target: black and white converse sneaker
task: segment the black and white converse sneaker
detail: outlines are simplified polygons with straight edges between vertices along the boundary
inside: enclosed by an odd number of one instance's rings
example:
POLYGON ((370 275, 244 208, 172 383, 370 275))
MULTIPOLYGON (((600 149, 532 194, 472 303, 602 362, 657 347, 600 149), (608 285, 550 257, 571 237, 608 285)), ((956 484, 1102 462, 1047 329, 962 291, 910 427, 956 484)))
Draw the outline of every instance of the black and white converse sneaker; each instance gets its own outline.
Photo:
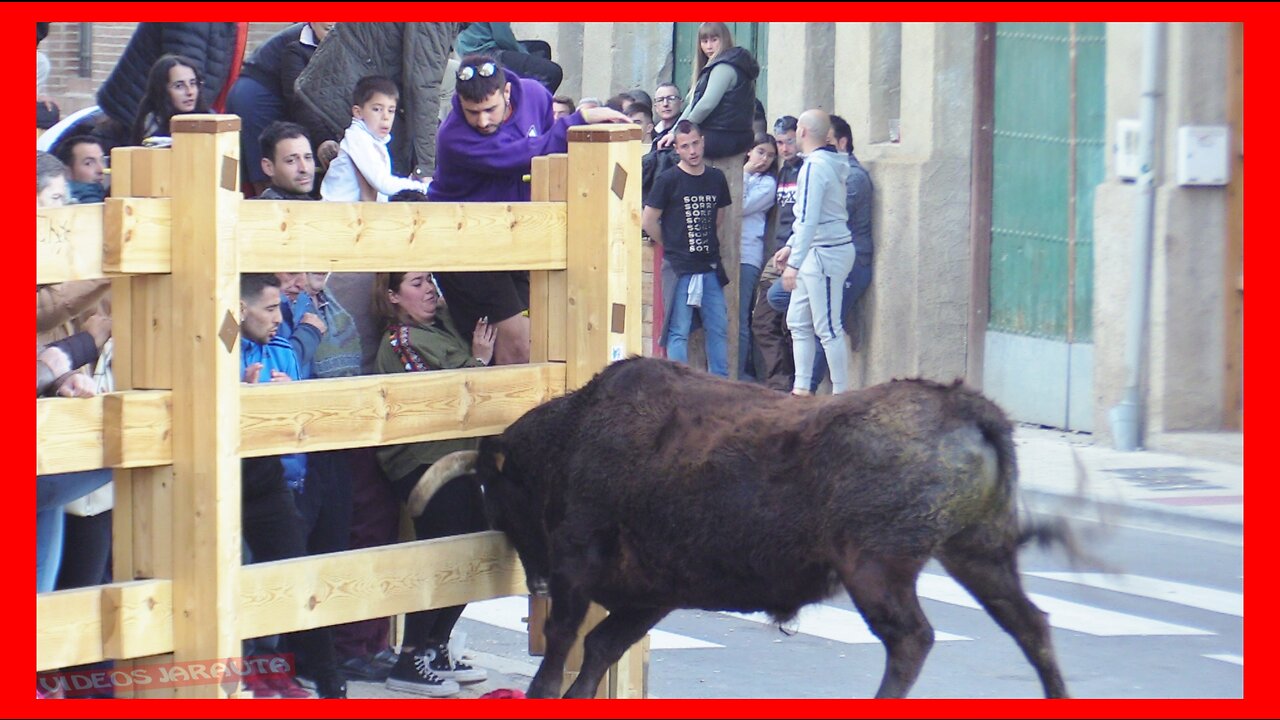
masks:
POLYGON ((433 697, 449 697, 459 693, 460 687, 456 681, 442 677, 431 669, 428 664, 428 657, 411 652, 402 652, 385 683, 387 689, 433 697))
POLYGON ((443 678, 461 683, 474 683, 483 681, 487 679, 487 670, 477 668, 451 658, 447 643, 426 649, 425 656, 428 661, 428 669, 443 678))

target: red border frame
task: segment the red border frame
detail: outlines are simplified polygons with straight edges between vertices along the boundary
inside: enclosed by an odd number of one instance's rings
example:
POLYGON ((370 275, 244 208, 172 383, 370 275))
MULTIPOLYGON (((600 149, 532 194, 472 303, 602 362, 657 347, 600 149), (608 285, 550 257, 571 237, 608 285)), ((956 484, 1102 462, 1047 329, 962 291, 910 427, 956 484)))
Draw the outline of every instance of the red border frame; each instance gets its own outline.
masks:
MULTIPOLYGON (((387 700, 313 704, 276 703, 269 706, 215 701, 184 701, 179 705, 151 702, 37 702, 30 699, 30 654, 15 651, 22 646, 34 651, 34 638, 17 642, 1 661, 6 668, 4 715, 129 717, 156 716, 218 717, 269 713, 277 717, 339 717, 357 714, 448 717, 537 717, 560 718, 693 716, 704 717, 1046 717, 1273 717, 1280 713, 1267 681, 1274 665, 1268 641, 1276 637, 1273 619, 1264 611, 1269 567, 1256 557, 1269 555, 1275 543, 1269 532, 1254 530, 1246 563, 1250 569, 1248 605, 1252 608, 1246 635, 1254 652, 1245 673, 1245 700, 925 700, 893 701, 833 700, 650 700, 608 703, 575 701, 516 703, 387 700)), ((897 21, 908 18, 932 21, 977 22, 995 20, 1159 21, 1244 22, 1255 43, 1246 48, 1248 112, 1257 122, 1271 108, 1274 60, 1264 31, 1276 31, 1280 8, 1275 4, 1220 3, 1154 4, 1104 3, 732 3, 707 5, 725 20, 775 20, 783 14, 796 20, 897 21)), ((304 10, 338 19, 365 20, 370 14, 392 19, 468 20, 478 15, 524 21, 546 20, 654 22, 694 8, 686 3, 483 3, 352 3, 311 3, 304 10)), ((72 18, 77 21, 248 19, 259 21, 295 21, 302 5, 261 3, 67 3, 6 5, 5 42, 0 47, 14 69, 32 61, 27 50, 19 62, 18 28, 33 21, 72 18)), ((11 418, 14 430, 3 435, 14 454, 28 452, 35 431, 11 418)), ((1275 493, 1260 480, 1249 491, 1255 520, 1275 493)), ((1255 132, 1252 148, 1261 150, 1267 168, 1275 156, 1271 134, 1255 132)), ((31 525, 16 525, 17 508, 30 507, 30 489, 9 505, 15 527, 29 539, 31 525)), ((1271 237, 1253 245, 1254 258, 1273 268, 1271 237)), ((1251 464, 1255 478, 1267 478, 1271 459, 1264 447, 1251 464)), ((1252 408, 1269 399, 1270 388, 1255 381, 1252 408)), ((1269 411, 1250 420, 1251 430, 1266 432, 1271 424, 1269 411)), ((4 174, 9 199, 17 196, 17 173, 4 174)), ((1255 185, 1270 197, 1268 174, 1255 173, 1255 185)), ((1262 357, 1257 332, 1251 345, 1255 360, 1262 357)), ((16 593, 8 593, 15 617, 31 611, 16 609, 16 593)), ((5 291, 16 306, 16 283, 8 283, 5 291)), ((1270 289, 1264 286, 1264 311, 1270 309, 1270 289)), ((1257 361, 1247 363, 1253 377, 1261 373, 1257 361)), ((3 362, 16 365, 12 353, 3 362)), ((17 377, 14 368, 4 376, 17 377)))

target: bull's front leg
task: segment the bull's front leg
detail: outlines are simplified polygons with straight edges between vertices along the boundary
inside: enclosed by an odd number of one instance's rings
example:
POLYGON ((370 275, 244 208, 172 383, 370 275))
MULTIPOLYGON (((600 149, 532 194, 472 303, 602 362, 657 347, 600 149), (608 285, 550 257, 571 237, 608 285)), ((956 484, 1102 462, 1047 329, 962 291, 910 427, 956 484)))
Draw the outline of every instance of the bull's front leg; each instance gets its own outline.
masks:
POLYGON ((671 611, 667 608, 620 608, 614 610, 591 631, 584 640, 584 657, 580 673, 566 693, 564 698, 595 698, 600 683, 608 669, 618 661, 628 648, 641 640, 648 631, 671 611))
POLYGON ((543 659, 528 689, 527 696, 531 698, 559 698, 563 682, 564 666, 589 606, 589 597, 576 590, 566 588, 553 577, 551 585, 551 600, 550 613, 544 628, 546 646, 543 659))

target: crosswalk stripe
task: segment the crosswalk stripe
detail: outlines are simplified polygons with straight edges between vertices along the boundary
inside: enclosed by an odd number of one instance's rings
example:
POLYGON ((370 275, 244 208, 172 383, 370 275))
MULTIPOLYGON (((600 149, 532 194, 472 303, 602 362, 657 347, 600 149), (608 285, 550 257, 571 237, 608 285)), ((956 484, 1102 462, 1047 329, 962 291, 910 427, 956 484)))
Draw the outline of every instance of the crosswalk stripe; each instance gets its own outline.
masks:
POLYGON ((1204 657, 1241 666, 1244 666, 1244 660, 1241 656, 1229 654, 1206 654, 1204 657))
MULTIPOLYGON (((1028 597, 1042 610, 1048 613, 1050 624, 1054 627, 1099 636, 1201 635, 1212 635, 1216 633, 1195 628, 1158 621, 1153 619, 1116 612, 1033 593, 1028 593, 1028 597)), ((920 597, 973 609, 981 609, 979 603, 962 587, 949 577, 924 573, 918 577, 917 592, 920 597)))
MULTIPOLYGON (((810 635, 848 644, 877 644, 881 641, 872 634, 861 614, 824 604, 804 606, 797 617, 799 633, 810 635)), ((771 617, 761 612, 748 614, 731 612, 724 612, 723 614, 760 624, 770 625, 774 623, 771 617)), ((935 641, 972 640, 968 637, 935 631, 935 641)))
POLYGON ((1243 594, 1142 576, 1123 574, 1056 572, 1027 572, 1026 575, 1058 581, 1068 582, 1169 602, 1218 613, 1244 617, 1243 594))
MULTIPOLYGON (((528 615, 528 599, 522 596, 511 596, 476 602, 468 603, 462 617, 498 627, 523 633, 528 633, 528 624, 522 619, 528 615)), ((722 648, 722 645, 656 629, 650 632, 650 649, 681 649, 722 648)))

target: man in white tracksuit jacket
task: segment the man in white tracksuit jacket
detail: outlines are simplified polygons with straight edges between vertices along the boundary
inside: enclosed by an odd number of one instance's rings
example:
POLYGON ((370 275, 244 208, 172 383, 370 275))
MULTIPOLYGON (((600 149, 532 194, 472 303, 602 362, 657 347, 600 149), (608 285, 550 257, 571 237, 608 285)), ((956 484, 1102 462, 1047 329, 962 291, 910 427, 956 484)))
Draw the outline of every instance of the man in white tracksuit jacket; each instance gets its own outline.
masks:
POLYGON ((826 142, 830 122, 827 112, 814 109, 800 115, 797 131, 797 143, 805 158, 798 180, 795 199, 793 232, 786 245, 775 254, 774 263, 782 272, 783 288, 792 292, 786 321, 792 334, 795 371, 793 395, 809 395, 815 351, 815 335, 822 343, 828 360, 834 394, 849 390, 848 350, 841 318, 843 283, 853 266, 856 252, 847 222, 846 185, 849 169, 846 158, 826 142))

